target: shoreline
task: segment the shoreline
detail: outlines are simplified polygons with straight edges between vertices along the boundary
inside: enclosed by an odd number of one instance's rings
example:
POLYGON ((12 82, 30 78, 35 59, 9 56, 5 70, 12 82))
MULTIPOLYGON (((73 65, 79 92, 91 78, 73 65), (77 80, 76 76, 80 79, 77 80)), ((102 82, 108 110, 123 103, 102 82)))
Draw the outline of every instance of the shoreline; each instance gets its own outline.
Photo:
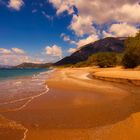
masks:
MULTIPOLYGON (((113 83, 106 81, 99 80, 95 79, 91 79, 89 73, 94 72, 93 68, 89 68, 73 69, 68 68, 66 69, 57 69, 49 75, 49 79, 47 79, 46 83, 50 89, 49 93, 36 98, 29 103, 26 107, 21 110, 14 112, 8 112, 3 114, 6 118, 14 120, 17 122, 19 122, 29 130, 25 133, 27 136, 25 140, 32 140, 45 139, 60 140, 64 139, 73 140, 82 140, 86 139, 93 140, 91 139, 107 140, 110 138, 114 140, 118 140, 121 136, 126 135, 130 130, 129 136, 125 136, 126 140, 131 140, 132 136, 138 139, 138 132, 134 133, 131 129, 136 127, 136 122, 140 125, 140 115, 136 112, 140 112, 140 105, 139 101, 140 97, 138 93, 139 93, 140 87, 132 85, 133 86, 127 85, 129 84, 124 85, 115 82, 113 83), (135 89, 135 92, 132 90, 135 89)), ((140 127, 138 124, 137 126, 139 129, 140 127)))
MULTIPOLYGON (((15 127, 15 128, 15 132, 16 130, 17 129, 18 132, 18 130, 20 128, 17 128, 16 129, 16 123, 17 125, 17 127, 20 127, 18 126, 21 125, 21 130, 24 130, 23 136, 24 137, 20 139, 23 140, 25 140, 28 132, 28 130, 22 123, 18 123, 14 120, 14 121, 9 118, 8 120, 6 116, 5 118, 5 114, 4 116, 3 113, 7 113, 9 112, 13 113, 19 111, 23 109, 31 102, 35 99, 47 93, 48 93, 49 89, 47 85, 46 86, 45 81, 41 83, 43 84, 41 85, 45 85, 45 91, 39 94, 30 96, 28 97, 18 99, 4 102, 0 103, 1 106, 5 106, 6 105, 10 106, 14 106, 14 104, 18 105, 12 109, 7 109, 3 111, 1 109, 0 114, 1 115, 2 113, 2 120, 0 120, 0 132, 2 128, 3 129, 10 129, 7 131, 12 131, 8 133, 12 133, 13 131, 13 127, 15 127), (10 123, 12 124, 6 124, 6 123, 1 126, 1 121, 4 120, 4 119, 12 122, 10 123), (21 102, 21 106, 20 104, 21 102)), ((3 82, 9 81, 9 80, 14 82, 15 81, 27 78, 32 80, 33 78, 37 78, 36 77, 37 76, 49 74, 55 70, 49 70, 51 71, 42 72, 38 74, 36 74, 36 76, 33 75, 29 76, 13 77, 15 78, 5 79, 0 81, 3 82)), ((3 137, 7 137, 4 139, 8 139, 10 140, 13 139, 9 136, 2 136, 3 137)), ((22 83, 20 82, 15 82, 18 83, 22 83)), ((0 137, 1 139, 1 134, 2 135, 1 133, 0 137)), ((14 138, 13 138, 14 140, 16 139, 14 138)))

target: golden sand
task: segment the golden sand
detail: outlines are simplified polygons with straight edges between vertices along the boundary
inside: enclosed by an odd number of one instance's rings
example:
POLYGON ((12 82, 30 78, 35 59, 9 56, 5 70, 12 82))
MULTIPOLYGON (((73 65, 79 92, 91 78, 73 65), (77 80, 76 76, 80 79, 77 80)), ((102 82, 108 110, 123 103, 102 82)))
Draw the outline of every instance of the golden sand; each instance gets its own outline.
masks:
POLYGON ((140 87, 138 86, 124 84, 114 83, 89 78, 89 73, 99 71, 99 69, 86 68, 78 69, 72 69, 57 69, 50 77, 46 82, 50 90, 48 93, 41 96, 35 99, 23 109, 19 111, 15 112, 3 113, 6 117, 21 123, 29 130, 26 139, 29 140, 94 140, 139 140, 140 138, 139 134, 140 124, 140 87))

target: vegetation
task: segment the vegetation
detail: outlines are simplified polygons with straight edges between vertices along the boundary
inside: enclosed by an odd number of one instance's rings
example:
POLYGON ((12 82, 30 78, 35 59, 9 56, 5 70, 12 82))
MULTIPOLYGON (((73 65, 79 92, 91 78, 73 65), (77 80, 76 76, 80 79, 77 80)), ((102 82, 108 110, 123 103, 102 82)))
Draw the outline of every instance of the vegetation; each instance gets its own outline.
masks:
POLYGON ((126 68, 134 68, 139 65, 140 65, 140 30, 135 37, 129 37, 125 40, 124 44, 125 48, 124 52, 120 53, 110 52, 102 52, 96 53, 88 57, 88 60, 79 62, 80 63, 72 64, 65 65, 65 67, 83 67, 94 66, 98 66, 102 68, 111 67, 118 65, 122 65, 126 68))
POLYGON ((122 60, 122 54, 118 53, 108 52, 104 52, 100 53, 97 53, 89 57, 87 61, 85 61, 75 64, 75 67, 81 67, 94 66, 94 65, 98 66, 102 68, 108 67, 112 67, 118 65, 120 65, 122 60))
POLYGON ((102 68, 111 67, 118 65, 122 65, 126 68, 134 68, 138 66, 139 64, 140 66, 140 30, 135 37, 128 37, 125 41, 125 45, 126 47, 124 53, 115 53, 107 52, 97 53, 89 57, 88 60, 87 60, 83 62, 78 63, 74 66, 78 67, 82 67, 91 66, 95 65, 98 66, 102 68))
POLYGON ((96 65, 97 65, 102 68, 112 67, 117 65, 117 57, 115 53, 100 53, 96 54, 95 58, 96 56, 96 65))
MULTIPOLYGON (((97 41, 93 42, 91 42, 91 43, 79 48, 76 52, 73 53, 69 56, 65 57, 59 61, 53 64, 56 66, 61 66, 69 64, 73 65, 74 64, 79 63, 78 66, 80 65, 81 66, 82 64, 78 62, 87 61, 88 58, 92 55, 98 53, 104 52, 108 52, 123 53, 125 48, 125 38, 126 40, 125 36, 124 38, 106 37, 108 38, 101 39, 97 41)), ((85 62, 84 65, 85 67, 85 62)))
POLYGON ((134 68, 139 65, 140 65, 140 32, 134 37, 129 37, 125 42, 126 49, 124 53, 124 57, 123 58, 122 63, 125 68, 134 68))

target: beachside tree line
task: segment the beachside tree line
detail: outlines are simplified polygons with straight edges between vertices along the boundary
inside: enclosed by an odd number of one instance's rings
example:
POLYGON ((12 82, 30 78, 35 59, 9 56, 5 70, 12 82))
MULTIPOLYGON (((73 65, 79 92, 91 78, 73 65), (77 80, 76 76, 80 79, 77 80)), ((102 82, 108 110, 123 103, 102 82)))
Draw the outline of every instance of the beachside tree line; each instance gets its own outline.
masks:
POLYGON ((119 65, 123 65, 126 68, 134 68, 140 65, 140 30, 135 37, 128 37, 125 41, 125 51, 122 53, 106 52, 102 52, 94 54, 88 58, 88 60, 82 62, 76 63, 78 64, 73 65, 73 67, 79 67, 96 66, 94 65, 101 67, 101 68, 112 67, 119 65))

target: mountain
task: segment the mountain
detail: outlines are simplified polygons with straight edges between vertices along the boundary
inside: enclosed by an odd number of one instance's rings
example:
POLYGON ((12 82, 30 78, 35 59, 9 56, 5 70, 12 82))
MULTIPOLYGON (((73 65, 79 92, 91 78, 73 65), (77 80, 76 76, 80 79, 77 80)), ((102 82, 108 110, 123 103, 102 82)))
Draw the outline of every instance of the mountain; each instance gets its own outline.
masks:
POLYGON ((23 63, 14 67, 15 68, 45 68, 49 67, 53 65, 52 63, 39 64, 33 63, 23 63))
POLYGON ((100 52, 115 52, 120 53, 124 51, 125 47, 124 42, 126 38, 121 38, 107 37, 109 38, 105 38, 94 42, 86 45, 82 47, 71 55, 71 56, 66 57, 59 61, 54 64, 56 66, 66 65, 71 64, 75 64, 79 62, 87 60, 89 56, 91 56, 93 54, 100 52))

